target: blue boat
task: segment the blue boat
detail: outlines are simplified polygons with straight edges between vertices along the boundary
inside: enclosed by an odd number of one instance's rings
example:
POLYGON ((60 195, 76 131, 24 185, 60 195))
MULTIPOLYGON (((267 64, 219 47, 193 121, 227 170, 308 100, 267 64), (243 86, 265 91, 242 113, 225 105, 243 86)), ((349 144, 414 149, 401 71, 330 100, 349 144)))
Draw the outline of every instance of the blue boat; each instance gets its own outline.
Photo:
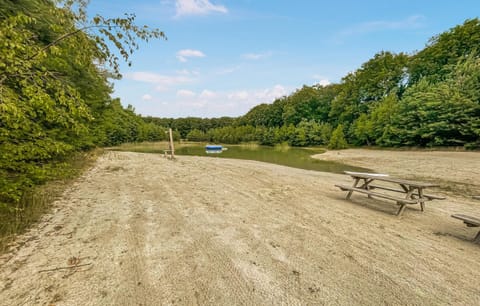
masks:
POLYGON ((205 147, 206 153, 220 153, 225 149, 220 145, 206 145, 205 147))

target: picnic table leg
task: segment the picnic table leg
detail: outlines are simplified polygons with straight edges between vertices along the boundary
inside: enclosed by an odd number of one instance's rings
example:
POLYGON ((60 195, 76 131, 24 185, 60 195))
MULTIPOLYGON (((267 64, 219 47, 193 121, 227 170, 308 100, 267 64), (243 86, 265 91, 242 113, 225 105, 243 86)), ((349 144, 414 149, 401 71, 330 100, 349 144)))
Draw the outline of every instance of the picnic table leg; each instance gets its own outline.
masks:
POLYGON ((397 204, 401 205, 397 213, 397 217, 400 217, 403 213, 406 207, 406 204, 404 203, 398 203, 397 201, 397 204))
MULTIPOLYGON (((406 193, 405 199, 413 199, 412 196, 413 193, 415 189, 413 188, 409 188, 406 186, 402 184, 399 185, 404 189, 404 190, 406 193)), ((397 202, 397 205, 400 205, 400 207, 397 213, 397 217, 400 217, 403 213, 406 208, 406 203, 397 202)))
POLYGON ((480 231, 479 231, 473 241, 475 243, 480 244, 480 231))
POLYGON ((421 209, 422 213, 424 211, 424 207, 425 203, 423 199, 424 198, 423 193, 423 188, 418 188, 419 202, 421 209))
MULTIPOLYGON (((359 188, 365 188, 363 189, 369 190, 371 189, 369 185, 373 180, 374 179, 370 179, 364 178, 364 184, 359 188)), ((368 193, 368 198, 372 198, 373 197, 369 194, 368 193)))
MULTIPOLYGON (((368 190, 370 190, 370 186, 369 185, 373 180, 374 179, 363 178, 364 183, 360 186, 358 187, 360 188, 368 190)), ((356 187, 358 186, 353 186, 356 187)))
MULTIPOLYGON (((373 180, 374 179, 365 178, 360 178, 362 179, 363 179, 363 184, 360 186, 358 186, 358 182, 361 180, 358 177, 354 183, 353 187, 361 188, 362 189, 369 190, 371 189, 369 185, 373 180)), ((369 194, 368 193, 368 198, 372 198, 373 197, 369 194)))
MULTIPOLYGON (((350 190, 347 195, 346 198, 347 200, 350 199, 351 196, 353 192, 353 190, 350 190)), ((355 180, 353 186, 353 187, 357 187, 358 181, 359 183, 359 178, 355 178, 355 180)))

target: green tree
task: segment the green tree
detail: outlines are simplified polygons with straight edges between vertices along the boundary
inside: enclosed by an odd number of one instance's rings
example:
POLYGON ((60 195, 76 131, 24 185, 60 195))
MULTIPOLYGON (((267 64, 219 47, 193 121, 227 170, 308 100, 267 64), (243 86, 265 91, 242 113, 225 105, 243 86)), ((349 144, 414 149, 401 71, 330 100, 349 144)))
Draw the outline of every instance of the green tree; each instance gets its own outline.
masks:
POLYGON ((246 125, 259 126, 270 126, 269 122, 270 118, 269 118, 271 113, 272 105, 263 103, 258 105, 254 107, 246 114, 242 117, 242 124, 246 125))
POLYGON ((273 146, 276 142, 275 137, 275 128, 266 128, 266 129, 262 134, 262 138, 260 139, 260 143, 263 145, 273 146))
POLYGON ((399 112, 394 118, 392 126, 383 141, 387 145, 434 146, 456 146, 477 143, 480 135, 480 106, 478 101, 474 101, 466 94, 462 85, 471 84, 468 80, 461 80, 457 79, 454 72, 448 80, 438 83, 430 83, 425 79, 408 89, 399 106, 399 112))
POLYGON ((296 125, 300 123, 304 119, 313 119, 312 116, 315 112, 318 106, 319 100, 318 91, 316 87, 304 86, 299 90, 298 90, 287 98, 287 102, 285 103, 283 115, 283 121, 285 125, 291 124, 296 125))
POLYGON ((283 112, 282 116, 284 125, 290 125, 288 124, 298 125, 303 120, 314 120, 320 122, 327 122, 331 104, 339 88, 337 85, 319 86, 321 85, 309 86, 304 85, 303 87, 284 99, 283 112))
POLYGON ((390 52, 380 52, 370 60, 363 64, 361 68, 356 71, 349 74, 342 79, 341 87, 338 94, 333 101, 331 106, 330 117, 334 118, 335 123, 342 123, 346 125, 353 123, 361 114, 368 113, 371 104, 381 100, 390 94, 394 93, 400 96, 404 90, 407 80, 406 69, 408 56, 402 53, 398 54, 394 54, 390 52))
POLYGON ((202 131, 197 129, 193 129, 186 135, 186 139, 187 139, 190 141, 195 141, 199 142, 202 141, 206 141, 208 140, 206 134, 202 131))
POLYGON ((329 149, 345 149, 349 146, 345 138, 343 130, 345 128, 341 124, 337 126, 337 127, 333 132, 330 140, 328 146, 329 149))
POLYGON ((446 79, 458 62, 463 58, 471 54, 475 54, 479 51, 478 46, 480 46, 480 21, 477 17, 465 21, 462 25, 458 25, 449 30, 431 38, 427 46, 422 50, 413 56, 409 64, 409 84, 412 85, 425 78, 430 82, 438 82, 446 79))
POLYGON ((381 144, 386 131, 389 129, 392 123, 392 117, 396 115, 398 111, 398 106, 399 100, 395 94, 390 94, 379 102, 371 106, 372 110, 368 113, 361 114, 359 118, 354 122, 353 127, 354 142, 358 145, 368 144, 369 145, 381 144))
POLYGON ((26 189, 54 175, 55 166, 73 151, 91 147, 100 137, 132 140, 138 136, 138 126, 133 112, 127 114, 119 111, 122 119, 128 119, 128 124, 114 136, 104 132, 93 133, 98 125, 106 126, 101 118, 111 112, 110 88, 107 78, 112 75, 119 75, 117 55, 108 48, 107 41, 111 41, 122 58, 128 61, 130 55, 138 46, 136 40, 165 37, 161 31, 135 26, 133 15, 109 19, 97 16, 90 20, 85 15, 86 1, 58 1, 30 0, 8 1, 0 2, 0 191, 0 202, 9 205, 18 201, 26 189))

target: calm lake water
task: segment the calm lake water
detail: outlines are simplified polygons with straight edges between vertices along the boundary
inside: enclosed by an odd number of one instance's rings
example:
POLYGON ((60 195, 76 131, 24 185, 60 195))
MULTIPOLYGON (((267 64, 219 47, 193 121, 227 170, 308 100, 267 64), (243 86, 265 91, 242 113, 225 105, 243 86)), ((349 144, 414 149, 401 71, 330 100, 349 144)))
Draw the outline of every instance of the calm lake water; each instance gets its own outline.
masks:
POLYGON ((368 171, 368 169, 350 166, 339 163, 327 161, 323 161, 309 157, 315 154, 324 152, 319 149, 296 148, 286 147, 253 146, 233 145, 226 145, 227 150, 220 153, 213 153, 207 154, 203 145, 197 146, 188 146, 177 148, 174 152, 179 155, 207 156, 213 158, 231 158, 238 159, 253 160, 271 163, 298 168, 318 171, 340 173, 344 171, 356 171, 363 172, 368 171))

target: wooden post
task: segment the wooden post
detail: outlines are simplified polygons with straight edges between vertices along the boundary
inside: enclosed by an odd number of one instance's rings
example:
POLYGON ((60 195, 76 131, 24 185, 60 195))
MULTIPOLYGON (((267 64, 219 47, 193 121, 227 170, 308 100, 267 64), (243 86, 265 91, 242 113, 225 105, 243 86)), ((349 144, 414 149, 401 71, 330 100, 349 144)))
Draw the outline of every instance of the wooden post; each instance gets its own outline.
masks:
POLYGON ((170 145, 169 143, 171 157, 172 159, 175 158, 174 151, 173 137, 172 133, 172 129, 170 127, 169 129, 169 137, 170 145))
POLYGON ((476 236, 473 241, 474 241, 474 243, 480 244, 480 230, 476 236))

